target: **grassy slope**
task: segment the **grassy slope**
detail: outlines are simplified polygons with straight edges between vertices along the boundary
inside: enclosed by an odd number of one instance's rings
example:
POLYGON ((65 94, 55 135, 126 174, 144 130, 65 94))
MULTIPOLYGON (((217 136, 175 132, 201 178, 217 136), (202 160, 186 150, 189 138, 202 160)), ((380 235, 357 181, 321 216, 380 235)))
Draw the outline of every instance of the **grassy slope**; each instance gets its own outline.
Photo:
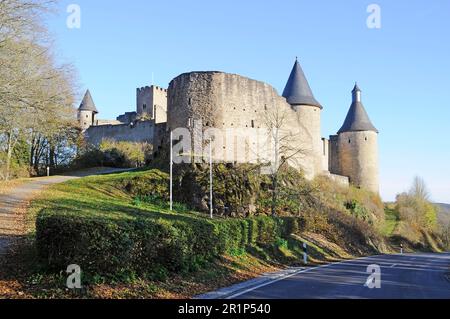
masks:
POLYGON ((381 231, 383 235, 389 237, 393 235, 396 228, 398 226, 399 220, 398 212, 397 212, 391 207, 387 206, 385 210, 385 221, 381 231))
MULTIPOLYGON (((73 297, 63 289, 66 275, 55 276, 46 274, 37 267, 33 247, 35 218, 42 209, 50 209, 63 214, 76 214, 80 216, 105 216, 118 219, 128 219, 144 216, 150 218, 177 219, 199 219, 207 217, 199 213, 184 211, 170 212, 166 204, 150 204, 138 202, 128 193, 124 191, 123 182, 147 172, 129 172, 125 173, 84 178, 53 186, 33 202, 28 217, 29 245, 21 249, 21 253, 16 254, 5 267, 9 269, 2 278, 0 274, 0 297, 5 296, 50 297, 73 297), (20 270, 11 266, 18 263, 24 265, 20 270)), ((107 298, 136 297, 159 298, 170 298, 188 297, 255 277, 262 273, 298 263, 302 255, 302 241, 308 241, 313 264, 353 257, 339 246, 328 241, 321 234, 305 233, 300 236, 294 236, 286 243, 281 243, 276 247, 250 247, 249 252, 239 256, 225 256, 221 259, 195 273, 171 276, 161 281, 153 281, 137 279, 127 284, 96 283, 83 292, 82 297, 107 298)))
POLYGON ((392 249, 396 252, 400 249, 399 246, 401 242, 403 244, 407 252, 422 251, 442 252, 443 248, 436 236, 429 232, 429 230, 413 228, 404 221, 400 220, 399 213, 395 208, 395 204, 390 203, 385 206, 385 220, 379 232, 389 240, 392 249))
POLYGON ((435 204, 438 206, 439 210, 438 216, 439 220, 439 222, 443 225, 449 225, 450 223, 450 204, 435 204))

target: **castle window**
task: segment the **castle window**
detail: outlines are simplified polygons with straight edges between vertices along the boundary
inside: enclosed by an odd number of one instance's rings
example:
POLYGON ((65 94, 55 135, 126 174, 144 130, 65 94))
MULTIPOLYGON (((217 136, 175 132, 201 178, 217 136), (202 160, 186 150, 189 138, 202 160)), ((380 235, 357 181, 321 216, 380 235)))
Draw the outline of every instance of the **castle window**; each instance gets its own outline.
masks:
POLYGON ((147 109, 147 105, 145 104, 143 104, 143 110, 146 110, 147 109))
POLYGON ((369 138, 365 137, 365 141, 368 141, 368 139, 369 138))
POLYGON ((86 115, 86 119, 87 118, 90 116, 86 115))
POLYGON ((254 120, 252 120, 251 123, 251 127, 254 128, 255 126, 254 120))
POLYGON ((192 100, 193 99, 189 98, 188 105, 191 106, 192 100))
POLYGON ((351 141, 351 140, 349 139, 348 141, 350 145, 351 141))

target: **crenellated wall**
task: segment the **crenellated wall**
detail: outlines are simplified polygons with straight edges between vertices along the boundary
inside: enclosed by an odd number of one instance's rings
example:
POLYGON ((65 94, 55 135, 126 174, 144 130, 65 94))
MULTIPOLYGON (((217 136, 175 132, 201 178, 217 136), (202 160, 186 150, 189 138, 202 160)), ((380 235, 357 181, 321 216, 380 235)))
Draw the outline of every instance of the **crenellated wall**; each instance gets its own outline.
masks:
POLYGON ((145 87, 137 89, 136 99, 136 111, 139 116, 146 114, 151 118, 155 120, 157 124, 167 122, 167 89, 162 88, 157 86, 147 86, 145 87))

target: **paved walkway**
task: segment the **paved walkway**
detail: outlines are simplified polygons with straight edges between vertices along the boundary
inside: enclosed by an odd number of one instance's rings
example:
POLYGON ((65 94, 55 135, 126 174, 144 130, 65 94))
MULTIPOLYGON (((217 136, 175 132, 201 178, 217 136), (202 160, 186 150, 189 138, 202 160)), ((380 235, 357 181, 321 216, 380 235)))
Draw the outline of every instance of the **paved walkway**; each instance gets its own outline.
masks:
POLYGON ((35 178, 8 191, 4 194, 0 194, 0 255, 4 254, 14 241, 14 239, 24 235, 24 225, 23 218, 25 213, 25 209, 30 200, 34 198, 38 193, 48 186, 64 182, 70 180, 88 176, 115 173, 125 171, 125 169, 106 169, 93 169, 72 173, 66 176, 53 176, 49 177, 35 178))

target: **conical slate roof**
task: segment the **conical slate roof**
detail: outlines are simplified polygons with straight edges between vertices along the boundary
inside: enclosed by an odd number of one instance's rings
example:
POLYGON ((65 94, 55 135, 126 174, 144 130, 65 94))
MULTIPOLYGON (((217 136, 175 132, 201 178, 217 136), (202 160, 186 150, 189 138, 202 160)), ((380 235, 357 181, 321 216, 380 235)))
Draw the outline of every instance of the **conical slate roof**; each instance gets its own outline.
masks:
POLYGON ((318 107, 323 108, 320 104, 314 97, 308 82, 298 60, 296 60, 288 81, 283 93, 282 96, 286 98, 287 102, 292 105, 309 105, 318 107))
POLYGON ((356 85, 352 92, 353 94, 353 102, 348 113, 344 123, 338 134, 346 132, 365 131, 372 131, 377 133, 379 132, 372 123, 361 101, 361 91, 356 83, 356 85))
POLYGON ((97 113, 98 113, 96 107, 89 90, 87 90, 83 99, 80 105, 79 110, 82 111, 91 111, 97 113))

